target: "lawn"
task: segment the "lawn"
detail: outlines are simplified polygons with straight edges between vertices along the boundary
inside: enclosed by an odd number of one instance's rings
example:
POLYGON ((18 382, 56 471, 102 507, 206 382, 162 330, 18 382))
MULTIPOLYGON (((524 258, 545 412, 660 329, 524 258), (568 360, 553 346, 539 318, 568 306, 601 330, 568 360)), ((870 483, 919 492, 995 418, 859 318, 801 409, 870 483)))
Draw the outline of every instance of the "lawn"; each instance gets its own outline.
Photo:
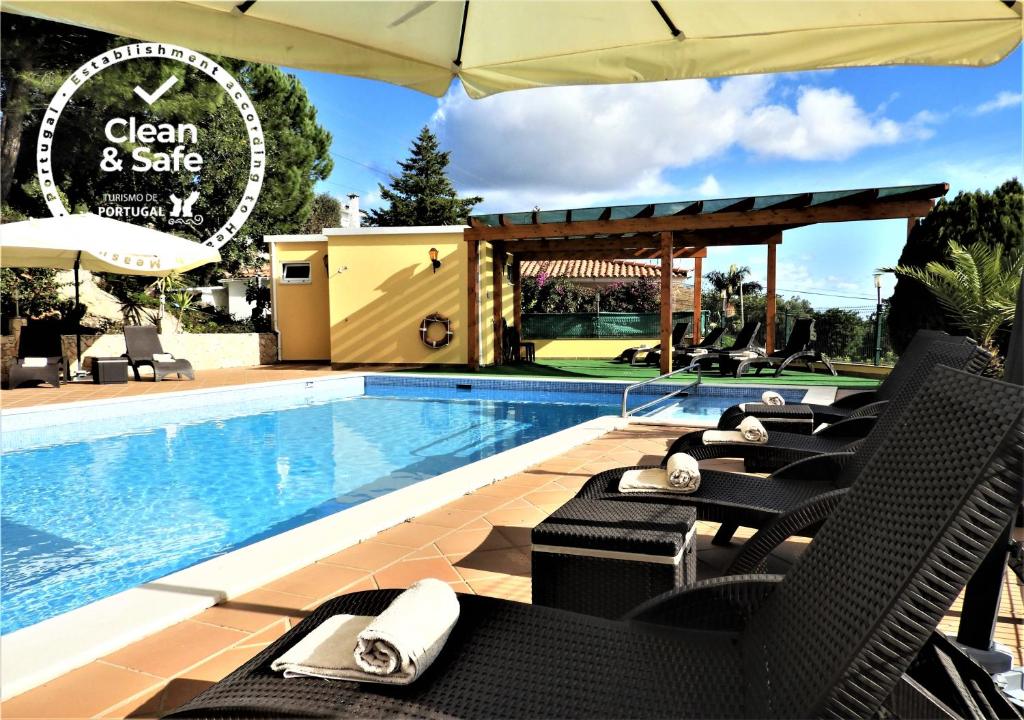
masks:
MULTIPOLYGON (((604 379, 626 381, 639 381, 655 377, 660 373, 656 367, 643 367, 611 362, 605 359, 566 359, 562 360, 540 360, 535 363, 524 363, 482 368, 477 374, 487 376, 520 377, 541 377, 571 379, 604 379)), ((786 370, 779 378, 773 378, 769 372, 759 376, 748 374, 741 378, 723 377, 714 372, 702 375, 705 382, 732 384, 760 384, 827 386, 864 389, 877 387, 879 380, 841 375, 837 377, 821 372, 810 373, 786 370)), ((454 371, 451 367, 438 366, 433 368, 413 369, 404 372, 450 374, 454 371)), ((696 375, 685 373, 674 377, 669 381, 692 382, 696 375)))

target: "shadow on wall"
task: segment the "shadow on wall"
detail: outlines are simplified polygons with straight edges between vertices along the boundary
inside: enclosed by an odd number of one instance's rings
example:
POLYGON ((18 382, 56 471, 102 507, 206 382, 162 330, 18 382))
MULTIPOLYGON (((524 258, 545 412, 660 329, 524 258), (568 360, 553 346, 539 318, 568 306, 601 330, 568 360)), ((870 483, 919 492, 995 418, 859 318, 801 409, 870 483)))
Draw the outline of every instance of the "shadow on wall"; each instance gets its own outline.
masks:
POLYGON ((380 295, 356 308, 351 307, 359 301, 344 287, 349 274, 344 274, 331 281, 340 285, 331 288, 331 302, 341 304, 341 320, 331 326, 332 363, 428 363, 463 364, 467 362, 468 332, 465 277, 452 253, 441 269, 435 274, 427 266, 412 264, 395 271, 372 289, 380 295), (450 319, 453 335, 450 345, 437 349, 429 348, 420 341, 419 329, 424 316, 436 312, 450 319))

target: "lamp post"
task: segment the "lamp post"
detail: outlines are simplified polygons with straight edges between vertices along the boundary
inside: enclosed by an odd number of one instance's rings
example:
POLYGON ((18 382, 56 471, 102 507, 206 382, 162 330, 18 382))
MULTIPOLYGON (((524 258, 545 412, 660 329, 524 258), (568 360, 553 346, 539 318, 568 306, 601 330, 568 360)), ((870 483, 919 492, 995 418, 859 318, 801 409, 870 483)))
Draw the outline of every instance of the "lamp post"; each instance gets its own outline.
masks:
POLYGON ((881 289, 881 273, 874 273, 874 285, 876 289, 876 302, 875 339, 874 365, 879 367, 881 356, 881 318, 882 312, 881 289))
POLYGON ((743 290, 743 282, 740 282, 739 285, 740 307, 740 314, 741 316, 740 321, 741 327, 745 322, 744 297, 743 290))
POLYGON ((727 293, 725 289, 721 289, 720 293, 722 301, 722 317, 721 321, 723 325, 726 321, 727 301, 727 293))

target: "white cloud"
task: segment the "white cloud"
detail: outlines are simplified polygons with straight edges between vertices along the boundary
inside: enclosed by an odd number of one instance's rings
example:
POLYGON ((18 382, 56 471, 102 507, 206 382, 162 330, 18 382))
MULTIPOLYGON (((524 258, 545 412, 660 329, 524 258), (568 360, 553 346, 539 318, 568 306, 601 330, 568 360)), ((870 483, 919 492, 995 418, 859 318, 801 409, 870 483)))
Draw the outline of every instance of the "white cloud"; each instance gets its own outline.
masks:
POLYGON ((936 118, 924 112, 904 122, 864 111, 853 96, 837 89, 799 86, 792 100, 772 99, 789 86, 776 87, 777 79, 767 75, 726 79, 717 85, 701 80, 625 85, 548 88, 498 95, 473 102, 457 87, 442 99, 432 121, 452 155, 451 175, 462 192, 484 194, 488 208, 499 209, 540 206, 550 208, 606 203, 612 201, 679 199, 689 190, 707 198, 721 191, 713 174, 692 182, 694 187, 678 186, 667 180, 667 173, 715 159, 737 148, 758 156, 811 160, 841 160, 866 147, 928 137, 936 118))
POLYGON ((975 109, 974 113, 980 115, 1021 104, 1024 94, 1007 91, 1002 91, 993 99, 979 105, 975 109))

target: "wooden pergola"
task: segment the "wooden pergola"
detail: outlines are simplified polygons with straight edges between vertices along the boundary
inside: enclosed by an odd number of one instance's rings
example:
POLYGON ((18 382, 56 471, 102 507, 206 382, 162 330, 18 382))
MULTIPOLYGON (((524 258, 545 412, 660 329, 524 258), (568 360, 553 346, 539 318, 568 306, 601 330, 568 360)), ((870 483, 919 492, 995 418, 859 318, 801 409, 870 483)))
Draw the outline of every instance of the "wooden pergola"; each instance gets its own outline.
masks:
MULTIPOLYGON (((661 268, 660 342, 664 348, 671 345, 672 313, 671 284, 673 259, 694 258, 693 317, 700 318, 702 262, 710 246, 765 245, 767 254, 766 351, 775 350, 776 280, 777 249, 786 230, 822 223, 907 218, 908 230, 933 207, 934 201, 948 192, 948 183, 922 185, 618 206, 471 216, 463 238, 469 243, 469 338, 479 338, 479 313, 471 310, 478 307, 480 292, 480 243, 489 242, 493 249, 494 340, 496 362, 501 363, 502 335, 501 278, 511 255, 511 279, 514 290, 514 325, 521 334, 521 301, 519 264, 525 260, 590 259, 660 259, 661 268)), ((470 341, 469 367, 476 370, 480 363, 479 342, 470 341)), ((672 352, 662 352, 661 373, 671 372, 672 352)), ((693 322, 693 342, 700 341, 700 322, 693 322)))

